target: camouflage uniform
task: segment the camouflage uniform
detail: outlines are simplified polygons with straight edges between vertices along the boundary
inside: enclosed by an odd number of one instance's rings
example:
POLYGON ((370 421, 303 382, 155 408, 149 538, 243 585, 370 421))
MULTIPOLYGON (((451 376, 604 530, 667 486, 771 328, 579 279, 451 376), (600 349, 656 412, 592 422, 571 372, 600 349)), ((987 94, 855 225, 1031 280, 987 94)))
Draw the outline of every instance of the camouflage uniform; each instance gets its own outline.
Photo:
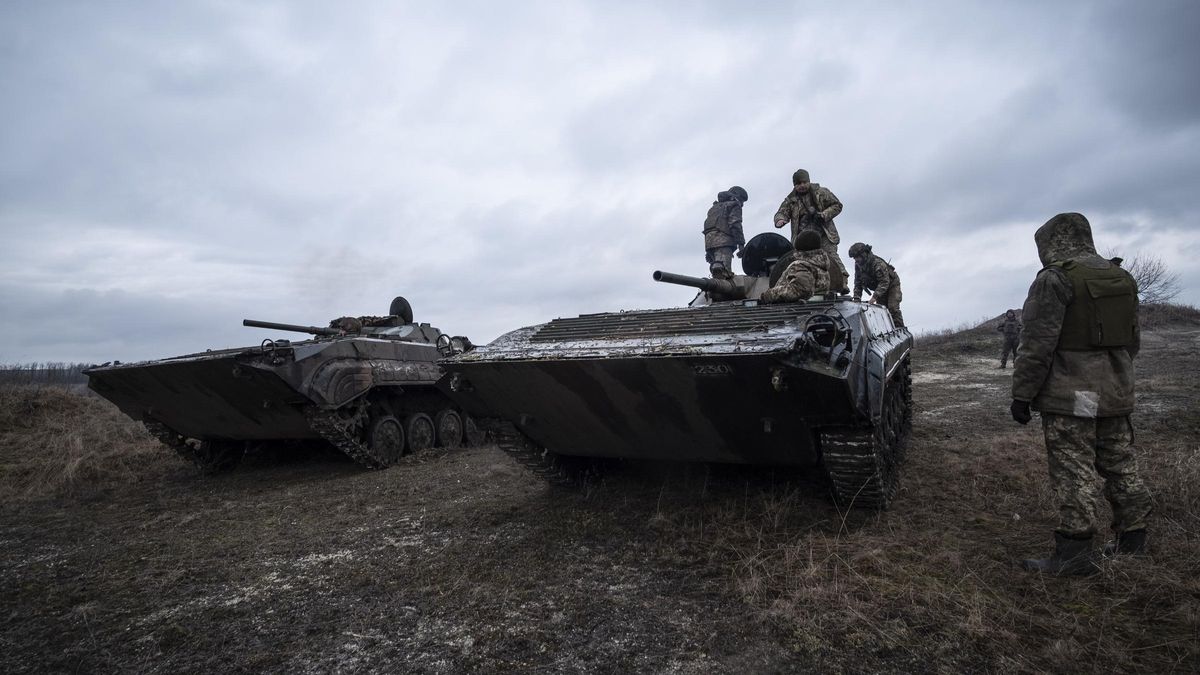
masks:
POLYGON ((764 292, 760 299, 764 303, 804 302, 815 295, 826 293, 830 288, 830 272, 831 264, 827 253, 819 248, 814 250, 797 252, 797 256, 785 270, 776 285, 764 292))
POLYGON ((821 247, 837 265, 842 277, 842 286, 838 288, 844 288, 849 275, 836 249, 840 238, 833 219, 842 211, 843 205, 830 190, 815 183, 811 183, 807 192, 799 193, 795 189, 784 198, 774 217, 775 222, 783 221, 790 224, 792 241, 804 229, 815 229, 821 236, 821 247), (813 222, 809 215, 813 213, 818 213, 824 218, 823 227, 813 222))
POLYGON ((865 260, 861 265, 856 259, 853 297, 857 300, 861 299, 864 289, 872 292, 874 301, 878 304, 884 305, 888 310, 896 327, 904 327, 904 323, 900 307, 902 296, 900 281, 894 267, 875 254, 868 252, 865 260))
POLYGON ((1000 368, 1006 368, 1009 355, 1011 352, 1015 363, 1015 358, 1019 345, 1022 326, 1020 322, 1016 319, 1015 313, 1010 310, 1006 314, 1006 318, 1002 321, 997 330, 1003 334, 1004 340, 1001 357, 1001 364, 1000 368))
POLYGON ((709 209, 703 228, 706 251, 706 261, 710 263, 710 274, 715 278, 729 279, 734 275, 732 263, 734 251, 744 246, 745 242, 742 225, 742 200, 738 200, 738 194, 731 190, 718 193, 718 198, 709 209))
MULTIPOLYGON (((1035 236, 1041 261, 1046 265, 1033 282, 1022 313, 1025 324, 1013 374, 1012 395, 1015 409, 1024 402, 1042 414, 1050 478, 1060 510, 1056 534, 1069 540, 1088 541, 1095 533, 1096 474, 1104 480, 1104 494, 1113 509, 1112 528, 1118 533, 1145 530, 1151 509, 1151 495, 1138 476, 1130 415, 1134 406, 1134 357, 1139 350, 1140 338, 1136 323, 1136 284, 1123 270, 1096 254, 1089 224, 1081 214, 1060 214, 1039 228, 1035 236), (1102 286, 1082 286, 1096 293, 1077 294, 1079 275, 1103 275, 1109 287, 1133 289, 1109 295, 1126 304, 1130 324, 1120 328, 1129 336, 1121 346, 1080 347, 1076 335, 1080 321, 1075 317, 1086 316, 1092 323, 1082 322, 1085 331, 1094 331, 1095 298, 1103 296, 1102 286)), ((1118 334, 1117 327, 1102 325, 1095 343, 1104 344, 1104 333, 1118 334)))

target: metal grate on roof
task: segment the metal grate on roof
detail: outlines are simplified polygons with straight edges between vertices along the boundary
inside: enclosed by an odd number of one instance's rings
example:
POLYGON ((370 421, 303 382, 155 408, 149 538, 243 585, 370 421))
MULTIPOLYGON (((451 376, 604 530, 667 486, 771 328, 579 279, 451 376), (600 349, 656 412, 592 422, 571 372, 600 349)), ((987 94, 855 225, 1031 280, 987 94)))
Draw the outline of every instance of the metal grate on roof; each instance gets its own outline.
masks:
POLYGON ((815 308, 805 304, 744 305, 737 303, 723 303, 706 307, 593 314, 570 318, 559 318, 544 325, 530 338, 531 342, 575 341, 590 340, 617 340, 706 334, 764 332, 770 329, 780 327, 812 312, 815 308))

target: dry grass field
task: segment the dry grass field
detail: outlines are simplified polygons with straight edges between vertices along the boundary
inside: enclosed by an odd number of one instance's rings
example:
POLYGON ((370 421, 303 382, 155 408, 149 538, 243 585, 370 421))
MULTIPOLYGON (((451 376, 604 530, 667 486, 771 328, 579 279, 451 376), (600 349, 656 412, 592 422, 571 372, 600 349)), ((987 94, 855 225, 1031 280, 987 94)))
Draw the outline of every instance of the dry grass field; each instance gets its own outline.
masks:
POLYGON ((254 457, 230 475, 201 476, 101 399, 60 389, 17 387, 0 390, 0 672, 48 671, 542 672, 1200 672, 1200 311, 1148 306, 1135 423, 1143 473, 1156 497, 1151 558, 1107 561, 1101 574, 1087 579, 1042 578, 1022 572, 1015 561, 1050 550, 1053 515, 1038 422, 1022 428, 1007 418, 1009 371, 997 370, 999 339, 991 324, 920 339, 914 355, 915 429, 899 497, 886 513, 839 512, 829 501, 819 476, 730 466, 625 465, 582 494, 549 490, 492 447, 425 453, 385 472, 367 472, 320 450, 289 457, 254 457))

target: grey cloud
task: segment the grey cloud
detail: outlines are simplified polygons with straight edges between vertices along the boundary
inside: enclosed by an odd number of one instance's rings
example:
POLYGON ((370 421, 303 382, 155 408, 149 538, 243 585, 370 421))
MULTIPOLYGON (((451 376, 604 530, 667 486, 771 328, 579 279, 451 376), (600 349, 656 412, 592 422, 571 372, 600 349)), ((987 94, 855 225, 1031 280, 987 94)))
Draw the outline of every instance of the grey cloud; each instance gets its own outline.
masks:
POLYGON ((394 294, 408 295, 422 320, 481 341, 514 327, 581 312, 683 304, 692 293, 649 281, 654 268, 701 275, 706 271, 699 225, 716 192, 736 183, 748 188, 747 235, 765 231, 796 167, 805 166, 847 204, 838 224, 846 241, 867 240, 896 261, 905 280, 906 314, 918 329, 952 325, 1017 304, 1037 267, 1026 232, 1059 210, 1083 210, 1116 246, 1172 251, 1194 251, 1200 205, 1193 191, 1200 155, 1191 42, 1179 44, 1196 12, 1185 4, 1135 12, 1114 3, 941 3, 913 8, 849 2, 836 8, 778 3, 581 3, 412 5, 370 2, 350 11, 322 3, 8 4, 0 8, 0 214, 0 302, 21 327, 0 338, 0 358, 35 347, 65 360, 92 349, 101 330, 113 336, 96 359, 146 357, 248 341, 240 317, 311 323, 346 314, 378 314, 394 294), (89 326, 50 317, 42 308, 89 316, 89 326))
POLYGON ((1097 7, 1091 20, 1097 31, 1087 53, 1091 81, 1106 97, 1140 126, 1167 129, 1196 126, 1200 107, 1200 88, 1196 82, 1196 68, 1200 61, 1200 42, 1195 38, 1200 31, 1200 4, 1187 0, 1162 0, 1132 7, 1126 3, 1108 2, 1097 7))

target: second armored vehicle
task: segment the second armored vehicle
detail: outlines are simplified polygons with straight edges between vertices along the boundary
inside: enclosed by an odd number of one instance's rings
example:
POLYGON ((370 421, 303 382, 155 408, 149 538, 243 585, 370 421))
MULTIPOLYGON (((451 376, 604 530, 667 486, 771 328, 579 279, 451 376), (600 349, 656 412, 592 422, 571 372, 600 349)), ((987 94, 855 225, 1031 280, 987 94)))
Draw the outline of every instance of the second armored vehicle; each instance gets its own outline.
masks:
POLYGON ((825 467, 838 502, 855 507, 884 509, 893 496, 911 422, 910 332, 893 325, 886 309, 830 293, 803 303, 767 305, 758 302, 788 246, 768 245, 776 254, 754 256, 745 273, 730 280, 699 279, 655 271, 655 280, 702 288, 691 307, 583 315, 511 331, 487 345, 440 361, 448 374, 443 384, 455 399, 493 431, 501 447, 541 475, 554 482, 576 482, 598 458, 634 458, 825 467))
POLYGON ((464 337, 450 338, 426 323, 414 323, 411 307, 403 297, 395 298, 386 317, 342 317, 325 328, 245 320, 247 326, 307 333, 315 338, 298 341, 266 339, 257 347, 216 350, 148 362, 107 364, 86 370, 91 388, 147 427, 162 442, 207 470, 224 470, 236 465, 249 445, 269 441, 324 439, 367 468, 381 468, 393 464, 404 454, 438 445, 452 447, 463 443, 471 421, 433 385, 443 375, 435 360, 470 346, 464 337))

